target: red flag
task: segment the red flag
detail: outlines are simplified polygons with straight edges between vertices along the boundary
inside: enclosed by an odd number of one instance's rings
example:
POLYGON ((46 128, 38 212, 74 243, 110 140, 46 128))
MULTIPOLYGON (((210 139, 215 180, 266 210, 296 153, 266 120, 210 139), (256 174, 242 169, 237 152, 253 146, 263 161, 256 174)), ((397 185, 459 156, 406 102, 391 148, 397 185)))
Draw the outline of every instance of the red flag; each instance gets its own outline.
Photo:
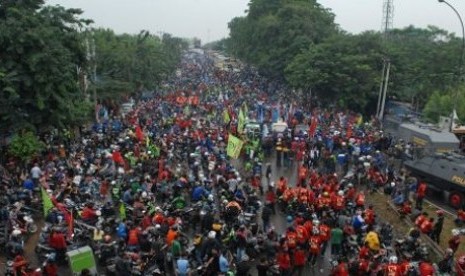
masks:
POLYGON ((158 164, 158 180, 161 180, 163 176, 164 166, 164 160, 160 158, 158 164))
POLYGON ((143 142, 144 140, 144 135, 140 126, 138 125, 135 130, 137 139, 140 141, 138 142, 143 142))
POLYGON ((347 131, 346 130, 346 135, 348 139, 352 137, 352 124, 348 124, 347 131))
POLYGON ((317 126, 318 122, 318 120, 315 115, 313 117, 312 115, 311 124, 309 130, 309 136, 312 137, 314 136, 317 126))

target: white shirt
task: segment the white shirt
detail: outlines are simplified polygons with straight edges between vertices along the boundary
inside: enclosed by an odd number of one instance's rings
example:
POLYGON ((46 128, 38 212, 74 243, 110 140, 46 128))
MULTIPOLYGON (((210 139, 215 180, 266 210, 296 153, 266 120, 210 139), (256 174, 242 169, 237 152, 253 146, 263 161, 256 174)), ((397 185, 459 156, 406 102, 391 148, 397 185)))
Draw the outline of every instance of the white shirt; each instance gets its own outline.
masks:
POLYGON ((39 179, 42 173, 41 169, 37 166, 34 166, 31 170, 31 175, 33 179, 39 179))

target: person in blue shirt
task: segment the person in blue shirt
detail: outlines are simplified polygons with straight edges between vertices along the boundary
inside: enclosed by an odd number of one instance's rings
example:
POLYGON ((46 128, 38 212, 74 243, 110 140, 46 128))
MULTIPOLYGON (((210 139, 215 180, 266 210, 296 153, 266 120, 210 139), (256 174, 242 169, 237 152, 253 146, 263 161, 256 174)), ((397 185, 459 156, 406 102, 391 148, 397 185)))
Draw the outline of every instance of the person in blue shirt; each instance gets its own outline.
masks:
POLYGON ((181 276, 186 276, 190 274, 190 269, 186 251, 181 254, 181 256, 176 262, 176 275, 181 276))
POLYGON ((192 196, 192 201, 196 202, 201 200, 205 197, 208 196, 208 193, 202 185, 198 184, 197 184, 195 188, 193 189, 192 196))
POLYGON ((224 253, 223 252, 220 256, 219 261, 219 265, 220 271, 223 275, 224 274, 228 273, 229 269, 229 262, 225 256, 224 257, 224 253))
POLYGON ((27 178, 23 183, 23 188, 29 190, 29 191, 33 191, 35 187, 34 188, 34 183, 31 178, 27 178))
POLYGON ((131 188, 129 188, 123 193, 123 197, 122 200, 127 204, 132 205, 133 201, 132 191, 131 188))
POLYGON ((123 222, 120 222, 117 228, 117 234, 118 238, 123 239, 121 240, 126 240, 128 233, 128 229, 126 224, 125 221, 121 221, 123 222))

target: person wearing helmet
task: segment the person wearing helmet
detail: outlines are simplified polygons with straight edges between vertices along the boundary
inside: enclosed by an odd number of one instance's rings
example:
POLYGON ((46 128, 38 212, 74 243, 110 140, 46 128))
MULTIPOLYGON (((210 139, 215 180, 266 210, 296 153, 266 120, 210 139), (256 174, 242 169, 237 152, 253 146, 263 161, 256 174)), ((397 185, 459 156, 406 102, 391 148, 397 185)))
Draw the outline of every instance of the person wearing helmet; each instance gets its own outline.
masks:
POLYGON ((346 204, 344 196, 344 192, 343 190, 339 190, 336 196, 333 197, 331 201, 331 205, 334 211, 337 213, 341 212, 346 206, 346 204))
POLYGON ((398 259, 397 256, 390 256, 389 259, 389 263, 385 266, 384 271, 385 274, 383 275, 392 276, 401 276, 401 268, 398 263, 398 259))

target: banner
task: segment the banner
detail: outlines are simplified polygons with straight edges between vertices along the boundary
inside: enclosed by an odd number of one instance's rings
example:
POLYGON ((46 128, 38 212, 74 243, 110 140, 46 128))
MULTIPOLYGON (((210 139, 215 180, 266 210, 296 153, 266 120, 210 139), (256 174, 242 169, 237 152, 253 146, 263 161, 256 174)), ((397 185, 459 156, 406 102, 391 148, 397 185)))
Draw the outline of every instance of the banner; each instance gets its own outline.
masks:
POLYGON ((41 188, 42 201, 43 203, 44 217, 46 217, 51 209, 54 207, 54 204, 53 204, 51 199, 44 188, 41 188))
POLYGON ((243 145, 243 141, 236 137, 231 134, 229 134, 228 139, 227 151, 227 155, 231 157, 232 158, 237 159, 239 156, 243 145))
POLYGON ((244 129, 245 125, 245 123, 246 119, 244 114, 242 110, 242 107, 239 112, 238 119, 238 133, 242 133, 244 129))
POLYGON ((230 121, 231 120, 229 114, 228 109, 225 109, 223 112, 223 118, 224 124, 228 124, 230 121))

